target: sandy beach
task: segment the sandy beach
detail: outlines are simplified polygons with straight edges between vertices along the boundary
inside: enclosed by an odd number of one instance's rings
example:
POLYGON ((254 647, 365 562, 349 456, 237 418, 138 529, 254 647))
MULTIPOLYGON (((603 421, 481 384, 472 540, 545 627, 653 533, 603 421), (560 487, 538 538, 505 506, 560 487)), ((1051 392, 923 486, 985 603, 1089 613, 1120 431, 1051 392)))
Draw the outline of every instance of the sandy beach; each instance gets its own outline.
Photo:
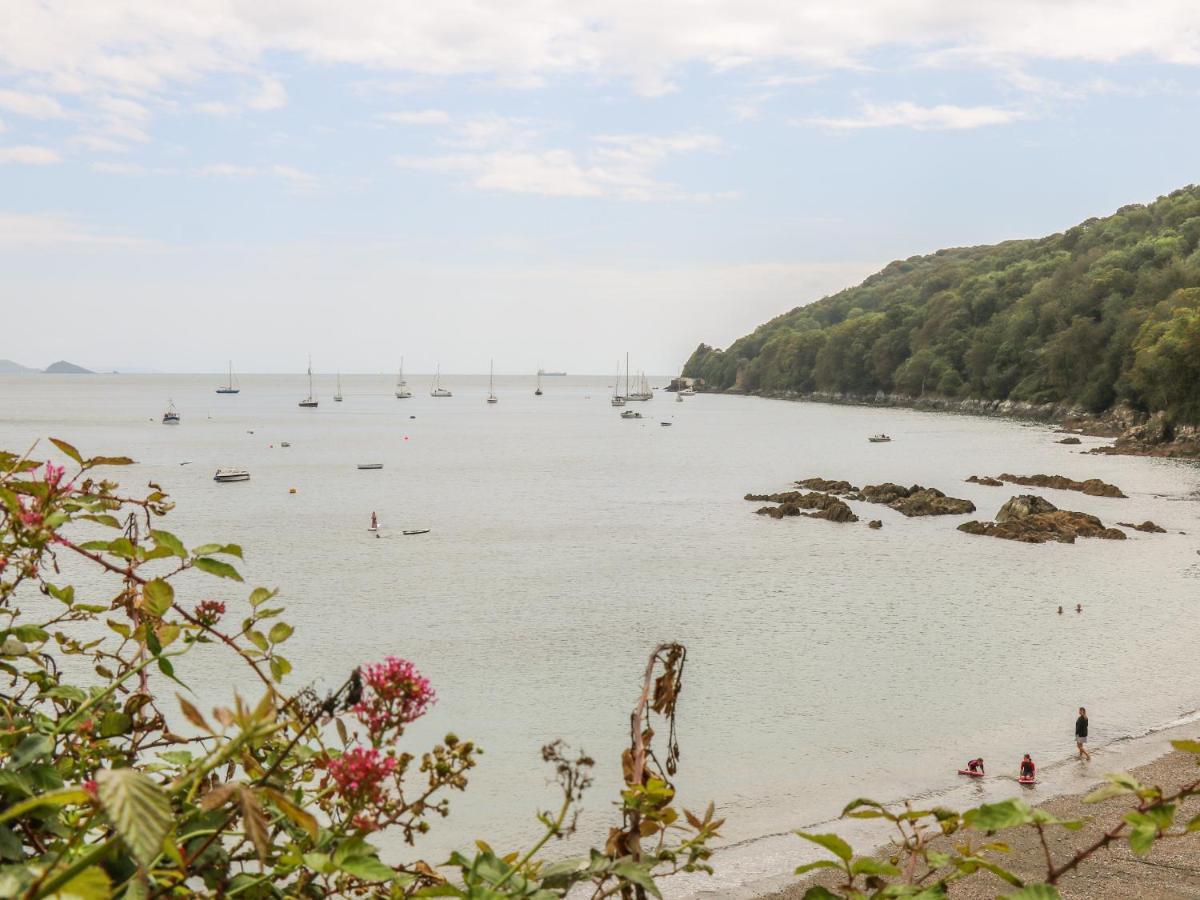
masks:
MULTIPOLYGON (((1059 882, 1060 895, 1070 900, 1177 900, 1200 897, 1200 831, 1186 837, 1158 842, 1148 855, 1139 857, 1131 852, 1126 841, 1117 842, 1092 856, 1059 882)), ((1118 823, 1131 806, 1130 798, 1117 798, 1097 804, 1083 804, 1083 796, 1102 781, 1102 774, 1111 769, 1092 764, 1096 778, 1087 791, 1051 798, 1038 806, 1063 819, 1092 819, 1077 833, 1060 829, 1049 832, 1049 847, 1057 864, 1070 858, 1077 850, 1093 843, 1099 836, 1118 823)), ((1131 773, 1143 783, 1158 786, 1169 793, 1200 778, 1200 768, 1194 755, 1173 751, 1149 763, 1133 769, 1131 773)), ((1044 860, 1035 830, 1018 829, 1004 832, 1002 839, 1012 847, 1012 853, 997 861, 1023 878, 1038 881, 1044 872, 1044 860)), ((982 900, 1011 892, 1013 888, 986 871, 952 886, 949 895, 958 900, 982 900)), ((825 875, 807 878, 767 896, 769 900, 799 900, 813 884, 831 885, 834 881, 825 875)), ((1200 798, 1194 797, 1179 806, 1175 821, 1183 823, 1200 812, 1200 798)), ((937 849, 949 849, 952 839, 940 838, 932 844, 937 849)))

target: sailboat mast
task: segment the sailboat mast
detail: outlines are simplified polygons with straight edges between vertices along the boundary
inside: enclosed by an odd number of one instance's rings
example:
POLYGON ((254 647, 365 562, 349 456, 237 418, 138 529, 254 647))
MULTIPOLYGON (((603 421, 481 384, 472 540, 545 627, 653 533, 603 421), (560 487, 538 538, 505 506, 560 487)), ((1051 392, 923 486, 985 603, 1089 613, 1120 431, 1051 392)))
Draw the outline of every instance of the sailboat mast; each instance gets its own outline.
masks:
POLYGON ((312 373, 311 366, 311 355, 309 358, 307 371, 309 386, 309 393, 308 395, 311 400, 313 393, 312 373))

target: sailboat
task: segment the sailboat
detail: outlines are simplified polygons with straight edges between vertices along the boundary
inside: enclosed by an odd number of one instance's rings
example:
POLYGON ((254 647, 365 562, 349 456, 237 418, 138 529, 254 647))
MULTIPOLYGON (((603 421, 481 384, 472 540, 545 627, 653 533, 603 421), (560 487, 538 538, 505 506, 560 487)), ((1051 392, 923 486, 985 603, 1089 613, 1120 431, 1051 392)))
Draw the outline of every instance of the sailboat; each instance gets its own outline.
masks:
POLYGON ((412 392, 407 388, 407 383, 404 378, 403 369, 403 358, 402 356, 396 384, 395 397, 398 399, 407 399, 412 397, 412 392))
POLYGON ((452 392, 444 388, 440 384, 440 365, 438 365, 430 395, 431 397, 440 398, 452 396, 452 392))
POLYGON ((240 390, 240 386, 235 386, 235 382, 232 370, 232 364, 230 360, 229 365, 229 373, 227 385, 216 388, 216 393, 221 394, 237 394, 240 390))
POLYGON ((489 380, 489 392, 486 403, 490 404, 494 404, 498 402, 498 399, 494 391, 494 361, 490 361, 489 380))
POLYGON ((620 378, 620 364, 618 361, 616 380, 613 387, 613 395, 610 402, 613 407, 623 407, 626 403, 624 396, 621 395, 619 390, 620 378))
MULTIPOLYGON (((627 399, 638 401, 647 401, 653 398, 653 394, 648 380, 644 372, 640 373, 637 390, 631 392, 627 390, 627 399)), ((628 377, 628 368, 627 370, 627 379, 628 377)))
POLYGON ((314 408, 318 407, 318 402, 313 393, 313 388, 311 362, 310 356, 307 371, 309 389, 307 397, 303 400, 299 402, 298 406, 304 408, 314 408))
POLYGON ((534 394, 536 396, 542 396, 543 394, 541 379, 542 377, 542 371, 539 367, 537 374, 536 386, 534 394))
POLYGON ((181 421, 181 416, 176 410, 173 400, 169 402, 169 407, 162 417, 162 424, 167 425, 178 425, 181 421))
POLYGON ((335 394, 333 398, 335 402, 343 402, 343 397, 341 389, 340 372, 337 372, 337 389, 335 394))

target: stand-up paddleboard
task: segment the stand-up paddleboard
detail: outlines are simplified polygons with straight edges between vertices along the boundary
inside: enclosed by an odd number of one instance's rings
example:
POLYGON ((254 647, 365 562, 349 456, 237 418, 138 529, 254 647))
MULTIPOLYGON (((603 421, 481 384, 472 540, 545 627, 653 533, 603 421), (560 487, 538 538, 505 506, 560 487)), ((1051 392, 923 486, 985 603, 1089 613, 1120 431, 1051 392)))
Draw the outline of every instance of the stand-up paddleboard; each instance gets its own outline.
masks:
POLYGON ((1019 784, 1026 785, 1031 785, 1036 784, 1036 776, 1019 776, 1017 780, 1019 784))
POLYGON ((973 777, 984 777, 985 773, 982 771, 974 771, 967 769, 960 769, 957 774, 973 777))

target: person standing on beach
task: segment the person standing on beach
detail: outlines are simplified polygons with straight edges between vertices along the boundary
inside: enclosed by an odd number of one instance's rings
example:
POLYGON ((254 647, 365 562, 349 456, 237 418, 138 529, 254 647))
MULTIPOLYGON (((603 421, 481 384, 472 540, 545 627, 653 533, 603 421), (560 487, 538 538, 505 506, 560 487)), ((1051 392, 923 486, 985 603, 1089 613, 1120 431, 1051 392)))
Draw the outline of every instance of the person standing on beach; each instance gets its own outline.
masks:
POLYGON ((1079 758, 1090 761, 1091 757, 1086 747, 1088 736, 1088 716, 1085 708, 1080 707, 1078 716, 1075 727, 1075 737, 1079 758))

